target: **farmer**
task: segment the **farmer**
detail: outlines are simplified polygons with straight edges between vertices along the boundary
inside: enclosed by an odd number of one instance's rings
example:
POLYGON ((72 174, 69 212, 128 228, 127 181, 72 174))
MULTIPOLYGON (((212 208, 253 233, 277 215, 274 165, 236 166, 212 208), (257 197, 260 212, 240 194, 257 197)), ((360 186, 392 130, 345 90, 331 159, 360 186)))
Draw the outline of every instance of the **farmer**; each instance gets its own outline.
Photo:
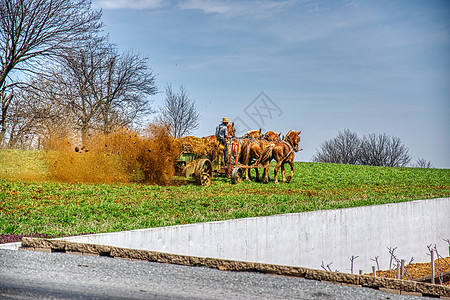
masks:
POLYGON ((219 124, 216 128, 216 132, 215 134, 220 144, 224 146, 223 153, 224 151, 224 162, 226 166, 228 162, 228 156, 227 141, 225 141, 229 138, 227 126, 229 122, 229 118, 225 117, 224 117, 221 124, 219 124))

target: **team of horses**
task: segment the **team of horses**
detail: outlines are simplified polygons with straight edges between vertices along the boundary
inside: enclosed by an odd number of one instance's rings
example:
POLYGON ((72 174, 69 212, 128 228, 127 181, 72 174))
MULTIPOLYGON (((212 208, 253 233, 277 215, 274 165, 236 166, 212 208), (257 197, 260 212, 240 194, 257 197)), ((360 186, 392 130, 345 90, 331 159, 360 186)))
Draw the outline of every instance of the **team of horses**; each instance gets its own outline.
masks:
MULTIPOLYGON (((269 131, 263 134, 260 129, 249 131, 241 137, 235 137, 236 130, 233 123, 227 125, 227 133, 230 138, 227 143, 228 147, 229 163, 236 165, 239 163, 241 166, 245 166, 245 179, 251 181, 251 175, 250 170, 254 169, 256 173, 256 181, 260 181, 260 177, 258 167, 264 168, 262 179, 263 183, 268 183, 269 179, 269 175, 268 171, 270 162, 274 159, 277 163, 274 169, 274 183, 279 184, 277 176, 281 167, 282 178, 282 182, 290 182, 295 171, 294 162, 295 153, 299 151, 300 131, 291 130, 284 136, 273 131, 269 131), (286 163, 290 165, 291 170, 289 175, 286 178, 284 166, 286 163)), ((204 138, 212 142, 217 142, 215 135, 204 138)))

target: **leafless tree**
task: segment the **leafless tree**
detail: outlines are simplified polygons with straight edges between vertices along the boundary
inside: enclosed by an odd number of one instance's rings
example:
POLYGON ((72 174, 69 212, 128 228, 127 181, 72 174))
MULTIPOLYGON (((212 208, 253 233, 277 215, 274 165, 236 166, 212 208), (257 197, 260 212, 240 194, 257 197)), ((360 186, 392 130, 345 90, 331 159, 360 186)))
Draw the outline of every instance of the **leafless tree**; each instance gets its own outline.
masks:
POLYGON ((396 167, 402 167, 407 166, 411 159, 408 148, 402 144, 401 139, 397 137, 391 137, 386 134, 370 134, 363 137, 361 148, 361 159, 360 164, 365 165, 379 166, 396 167))
POLYGON ((402 144, 400 138, 388 136, 387 134, 370 134, 360 139, 356 134, 347 129, 343 132, 339 132, 338 136, 322 143, 312 161, 319 162, 355 164, 394 167, 405 167, 411 160, 408 148, 402 144))
POLYGON ((8 122, 9 126, 6 132, 7 134, 4 141, 6 146, 10 148, 35 148, 39 149, 46 143, 50 136, 65 136, 69 131, 71 127, 73 118, 70 110, 54 100, 56 94, 51 90, 51 86, 44 82, 34 82, 33 85, 39 88, 46 93, 37 98, 33 90, 17 90, 13 99, 8 117, 8 122))
POLYGON ((73 47, 81 40, 85 38, 86 32, 94 33, 102 26, 100 22, 101 11, 91 11, 91 0, 0 0, 0 84, 2 112, 1 122, 0 143, 6 131, 7 112, 14 97, 11 96, 12 88, 19 84, 19 79, 13 79, 13 75, 21 72, 32 73, 38 73, 40 65, 49 59, 57 56, 73 47))
POLYGON ((433 163, 432 165, 431 161, 427 161, 426 159, 420 158, 416 161, 415 167, 420 168, 433 168, 433 163))
POLYGON ((16 93, 12 101, 10 102, 9 109, 11 113, 7 115, 7 121, 10 126, 5 132, 5 136, 7 136, 7 142, 6 146, 10 148, 28 148, 30 140, 33 130, 33 124, 32 120, 28 114, 27 115, 26 103, 23 98, 21 93, 16 93))
POLYGON ((178 93, 175 93, 170 85, 167 85, 165 92, 166 96, 162 107, 160 107, 159 114, 157 121, 169 126, 171 135, 176 138, 178 138, 191 133, 199 127, 200 116, 197 110, 194 99, 190 99, 188 94, 184 87, 180 86, 178 93))
POLYGON ((38 98, 46 97, 57 102, 63 107, 69 107, 73 114, 74 128, 81 132, 81 137, 84 143, 91 130, 99 130, 107 133, 117 126, 128 126, 147 113, 152 112, 148 96, 156 94, 155 78, 147 64, 147 58, 131 52, 120 55, 114 46, 107 42, 106 38, 94 37, 84 41, 82 46, 71 50, 62 55, 59 65, 50 71, 51 76, 41 74, 34 81, 47 80, 51 86, 44 89, 33 87, 38 98), (55 91, 57 95, 48 94, 50 90, 55 91))
POLYGON ((346 129, 342 132, 339 132, 335 138, 328 140, 322 143, 316 155, 314 156, 313 161, 318 162, 336 163, 351 164, 358 164, 360 157, 360 152, 361 142, 359 138, 356 133, 352 132, 348 129, 346 129))
POLYGON ((155 83, 155 77, 148 65, 147 58, 133 52, 129 52, 119 55, 116 51, 112 51, 106 59, 105 69, 100 69, 99 75, 95 82, 98 88, 94 90, 94 94, 97 100, 101 102, 100 108, 101 112, 100 122, 103 132, 108 133, 116 126, 127 126, 137 121, 141 117, 153 112, 150 106, 151 102, 148 97, 155 94, 157 90, 155 83))

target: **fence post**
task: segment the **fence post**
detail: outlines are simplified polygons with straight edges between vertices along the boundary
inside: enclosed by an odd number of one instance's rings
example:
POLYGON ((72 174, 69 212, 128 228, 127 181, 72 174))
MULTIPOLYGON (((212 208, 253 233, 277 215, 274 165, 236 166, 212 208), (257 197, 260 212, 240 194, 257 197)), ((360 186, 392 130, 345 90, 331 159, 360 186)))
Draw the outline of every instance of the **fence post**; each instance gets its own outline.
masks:
POLYGON ((359 270, 359 275, 363 275, 363 270, 359 270))
POLYGON ((435 284, 435 273, 434 256, 434 250, 431 250, 431 283, 434 284, 435 284))
POLYGON ((372 266, 373 276, 376 277, 377 276, 375 266, 372 266))
POLYGON ((401 274, 400 272, 401 276, 401 280, 402 278, 403 280, 404 276, 405 271, 404 273, 405 260, 403 259, 401 259, 401 272, 400 270, 401 274))

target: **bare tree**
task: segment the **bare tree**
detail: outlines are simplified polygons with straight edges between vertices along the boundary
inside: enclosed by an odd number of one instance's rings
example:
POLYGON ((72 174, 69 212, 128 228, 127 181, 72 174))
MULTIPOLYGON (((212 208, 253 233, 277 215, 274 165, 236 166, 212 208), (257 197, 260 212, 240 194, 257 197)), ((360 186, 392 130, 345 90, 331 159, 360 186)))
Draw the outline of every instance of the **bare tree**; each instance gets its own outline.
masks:
POLYGON ((431 161, 427 161, 426 159, 420 158, 416 161, 415 167, 420 168, 433 168, 433 163, 432 165, 431 161))
POLYGON ((20 90, 16 91, 13 101, 11 103, 10 113, 8 116, 8 122, 9 126, 6 132, 5 143, 9 148, 35 148, 40 149, 50 136, 57 134, 64 137, 69 131, 72 125, 72 114, 68 107, 61 106, 59 102, 54 100, 55 94, 51 89, 52 86, 43 81, 31 83, 39 88, 44 92, 37 98, 33 90, 20 90))
POLYGON ((59 55, 72 47, 76 47, 76 43, 83 39, 88 32, 95 32, 102 26, 100 22, 101 11, 91 11, 91 0, 0 0, 0 85, 2 109, 0 143, 6 131, 6 115, 13 98, 10 94, 14 86, 18 85, 19 81, 12 78, 14 71, 36 73, 44 59, 48 59, 59 55))
POLYGON ((358 164, 360 158, 360 154, 361 142, 359 138, 356 133, 352 132, 348 129, 346 129, 342 132, 339 132, 337 136, 334 138, 326 141, 321 144, 317 154, 313 157, 313 161, 320 162, 334 163, 353 164, 358 164))
POLYGON ((147 58, 142 57, 138 54, 129 52, 122 55, 118 53, 115 47, 107 42, 105 38, 94 37, 84 41, 82 46, 66 52, 61 58, 59 65, 50 71, 51 76, 41 74, 34 81, 48 81, 51 86, 44 89, 33 87, 38 98, 46 97, 55 101, 64 107, 69 107, 73 114, 74 128, 80 131, 83 144, 91 130, 98 130, 108 133, 115 127, 130 125, 146 114, 152 112, 148 96, 156 94, 155 78, 147 64, 147 58), (48 91, 56 91, 56 96, 48 91))
POLYGON ((370 134, 363 137, 361 147, 362 151, 360 164, 365 165, 379 166, 396 167, 405 167, 411 160, 408 148, 401 143, 401 139, 397 137, 391 137, 386 134, 370 134))
POLYGON ((165 89, 166 97, 162 107, 160 107, 159 115, 157 121, 169 126, 171 135, 176 138, 181 137, 190 133, 197 129, 199 125, 200 117, 195 104, 195 100, 189 98, 188 94, 184 87, 180 86, 178 93, 173 92, 172 88, 169 84, 165 89))
POLYGON ((17 93, 13 99, 10 103, 9 108, 11 113, 7 117, 7 121, 10 126, 5 132, 6 137, 7 135, 7 147, 12 148, 28 148, 30 139, 33 129, 33 122, 31 117, 27 114, 26 103, 23 98, 21 93, 17 93))
POLYGON ((114 49, 105 59, 105 68, 100 70, 98 78, 94 79, 97 89, 94 89, 94 94, 97 100, 101 102, 100 109, 101 113, 99 122, 104 133, 109 133, 115 126, 127 126, 137 121, 143 116, 153 112, 150 106, 151 102, 147 96, 154 95, 157 91, 154 75, 148 66, 147 58, 133 52, 129 52, 119 55, 114 49))
POLYGON ((399 138, 395 137, 391 137, 386 134, 372 134, 359 138, 356 133, 352 133, 347 128, 343 133, 339 132, 337 137, 324 142, 313 158, 313 161, 318 162, 340 163, 395 167, 405 167, 411 160, 408 148, 404 146, 399 138))

